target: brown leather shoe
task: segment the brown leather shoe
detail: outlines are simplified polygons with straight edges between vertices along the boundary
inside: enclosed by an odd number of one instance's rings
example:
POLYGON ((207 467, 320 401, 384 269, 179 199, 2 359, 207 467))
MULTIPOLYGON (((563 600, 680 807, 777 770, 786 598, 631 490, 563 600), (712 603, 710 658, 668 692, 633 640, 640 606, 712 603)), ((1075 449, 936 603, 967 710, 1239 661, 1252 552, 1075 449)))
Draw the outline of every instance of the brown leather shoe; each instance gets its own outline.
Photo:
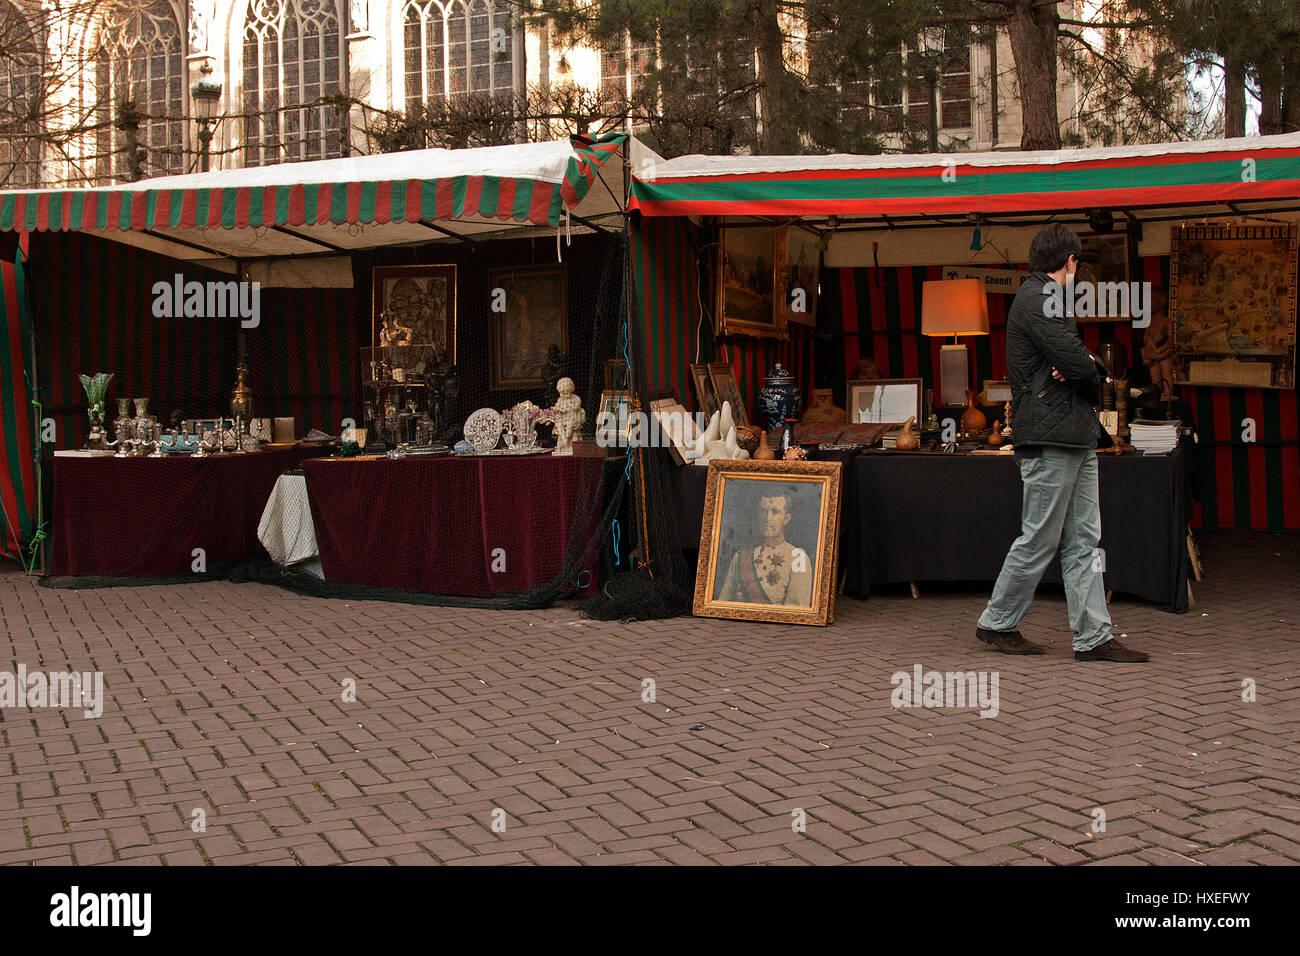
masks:
POLYGON ((1024 639, 1020 634, 1018 630, 1010 632, 1000 632, 982 628, 977 626, 977 639, 983 642, 989 644, 1002 653, 1021 655, 1034 655, 1046 653, 1044 647, 1024 639))
POLYGON ((1086 651, 1075 651, 1075 659, 1081 661, 1147 662, 1150 658, 1147 653, 1127 648, 1118 639, 1112 638, 1086 651))

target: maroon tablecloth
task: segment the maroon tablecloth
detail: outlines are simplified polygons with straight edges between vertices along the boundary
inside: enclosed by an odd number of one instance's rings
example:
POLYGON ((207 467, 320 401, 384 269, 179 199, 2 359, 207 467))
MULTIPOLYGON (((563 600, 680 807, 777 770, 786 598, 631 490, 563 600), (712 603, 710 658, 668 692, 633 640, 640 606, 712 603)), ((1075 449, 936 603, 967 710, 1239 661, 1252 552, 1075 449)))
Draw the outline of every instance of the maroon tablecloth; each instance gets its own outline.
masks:
POLYGON ((210 456, 196 460, 187 455, 158 458, 53 458, 52 576, 166 577, 193 573, 194 548, 203 548, 209 568, 214 561, 242 560, 265 553, 256 537, 259 519, 279 474, 329 449, 302 445, 238 455, 210 456))
MULTIPOLYGON (((597 495, 603 459, 543 456, 507 457, 311 461, 303 463, 320 555, 326 581, 475 597, 529 590, 549 582, 562 570, 574 520, 585 520, 592 529, 599 520, 600 500, 597 495)), ((595 585, 595 557, 589 564, 593 580, 582 579, 586 590, 595 585)))

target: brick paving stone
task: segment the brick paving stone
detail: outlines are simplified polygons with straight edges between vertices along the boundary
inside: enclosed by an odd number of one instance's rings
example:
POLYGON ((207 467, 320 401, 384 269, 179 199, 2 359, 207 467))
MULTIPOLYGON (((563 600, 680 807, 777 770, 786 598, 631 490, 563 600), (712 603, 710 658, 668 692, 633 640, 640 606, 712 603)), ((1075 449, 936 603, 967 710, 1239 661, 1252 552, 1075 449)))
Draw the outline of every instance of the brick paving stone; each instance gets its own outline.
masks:
POLYGON ((311 598, 264 585, 205 582, 189 586, 194 610, 182 620, 130 589, 52 590, 0 564, 0 658, 28 663, 65 657, 71 641, 120 689, 98 721, 8 710, 1 716, 0 863, 156 864, 459 864, 884 865, 1179 865, 1300 864, 1300 714, 1299 617, 1300 542, 1283 536, 1228 532, 1197 535, 1209 574, 1196 588, 1198 614, 1171 616, 1135 599, 1116 596, 1116 618, 1154 660, 1138 668, 1074 666, 1060 590, 1040 594, 1025 624, 1050 645, 1044 658, 1010 659, 974 646, 968 630, 988 595, 980 588, 928 585, 920 603, 900 590, 838 602, 835 626, 799 631, 692 618, 613 625, 579 619, 574 608, 504 612, 311 598), (1001 714, 893 710, 886 675, 920 661, 941 671, 993 666, 1003 673, 1001 714), (338 701, 338 674, 357 675, 363 692, 355 705, 338 701), (1258 705, 1240 703, 1240 674, 1262 674, 1258 705), (659 681, 658 703, 640 703, 640 680, 649 673, 659 681), (1107 810, 1107 833, 1091 834, 1093 808, 1107 810), (506 810, 508 833, 490 831, 492 808, 506 810), (195 808, 208 814, 205 835, 188 829, 195 808), (806 833, 789 829, 795 807, 807 812, 806 833))

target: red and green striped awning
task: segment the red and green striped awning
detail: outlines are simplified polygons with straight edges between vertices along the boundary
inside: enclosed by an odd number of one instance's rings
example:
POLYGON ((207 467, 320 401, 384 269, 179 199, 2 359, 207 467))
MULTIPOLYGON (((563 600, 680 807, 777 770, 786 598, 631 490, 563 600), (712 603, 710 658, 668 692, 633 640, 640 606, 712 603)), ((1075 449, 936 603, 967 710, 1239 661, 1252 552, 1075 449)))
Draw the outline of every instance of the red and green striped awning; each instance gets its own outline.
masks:
POLYGON ((566 209, 576 209, 592 189, 602 165, 620 152, 628 134, 615 133, 597 137, 573 137, 569 140, 465 150, 429 150, 177 176, 97 189, 0 192, 0 230, 39 231, 164 231, 171 229, 230 229, 327 225, 361 225, 459 220, 556 227, 566 209))
POLYGON ((648 215, 815 216, 840 215, 941 215, 1141 206, 1180 206, 1206 203, 1300 198, 1300 133, 1277 136, 1144 146, 1038 152, 887 156, 721 157, 687 156, 658 163, 634 177, 630 207, 648 215))

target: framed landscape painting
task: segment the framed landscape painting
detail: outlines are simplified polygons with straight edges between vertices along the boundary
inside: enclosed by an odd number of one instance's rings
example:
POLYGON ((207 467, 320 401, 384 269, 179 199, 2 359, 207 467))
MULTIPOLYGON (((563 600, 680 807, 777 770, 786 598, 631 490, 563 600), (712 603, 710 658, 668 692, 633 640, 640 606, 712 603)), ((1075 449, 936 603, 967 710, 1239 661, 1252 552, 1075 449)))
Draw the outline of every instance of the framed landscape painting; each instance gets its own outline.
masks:
POLYGON ((567 352, 567 310, 565 272, 562 267, 541 266, 489 270, 489 288, 502 290, 504 294, 504 312, 492 312, 491 341, 491 389, 529 388, 546 385, 547 355, 552 345, 567 352))

